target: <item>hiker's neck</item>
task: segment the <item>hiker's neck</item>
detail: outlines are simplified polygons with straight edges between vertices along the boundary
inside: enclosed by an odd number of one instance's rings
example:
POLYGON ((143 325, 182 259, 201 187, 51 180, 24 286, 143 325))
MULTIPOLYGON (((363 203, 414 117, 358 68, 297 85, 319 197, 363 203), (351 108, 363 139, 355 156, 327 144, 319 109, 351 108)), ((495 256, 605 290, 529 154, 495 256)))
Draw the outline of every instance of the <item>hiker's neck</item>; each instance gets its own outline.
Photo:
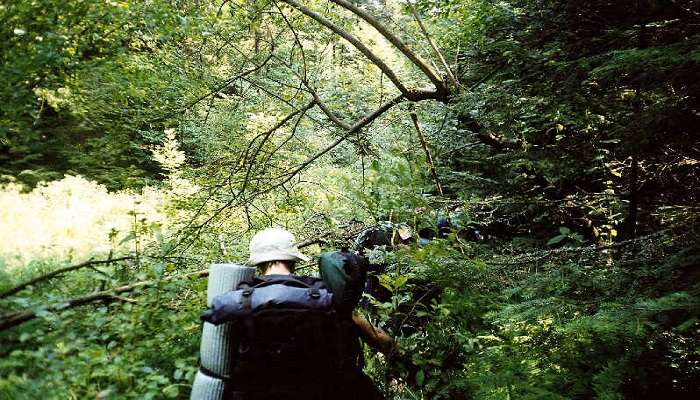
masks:
POLYGON ((274 262, 269 266, 265 272, 265 275, 291 275, 290 271, 284 263, 280 262, 274 262))

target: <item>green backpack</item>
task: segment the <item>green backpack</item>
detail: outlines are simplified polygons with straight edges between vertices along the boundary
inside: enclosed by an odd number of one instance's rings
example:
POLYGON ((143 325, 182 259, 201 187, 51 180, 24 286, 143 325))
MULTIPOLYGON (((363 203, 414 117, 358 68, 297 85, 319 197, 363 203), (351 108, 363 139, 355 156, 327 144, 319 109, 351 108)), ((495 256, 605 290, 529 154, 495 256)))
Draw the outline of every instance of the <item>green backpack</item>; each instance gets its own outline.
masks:
POLYGON ((360 301, 366 280, 368 266, 367 261, 364 257, 355 254, 348 251, 335 251, 333 252, 324 252, 319 257, 319 268, 321 276, 323 280, 333 293, 333 303, 338 312, 343 313, 350 313, 360 301))

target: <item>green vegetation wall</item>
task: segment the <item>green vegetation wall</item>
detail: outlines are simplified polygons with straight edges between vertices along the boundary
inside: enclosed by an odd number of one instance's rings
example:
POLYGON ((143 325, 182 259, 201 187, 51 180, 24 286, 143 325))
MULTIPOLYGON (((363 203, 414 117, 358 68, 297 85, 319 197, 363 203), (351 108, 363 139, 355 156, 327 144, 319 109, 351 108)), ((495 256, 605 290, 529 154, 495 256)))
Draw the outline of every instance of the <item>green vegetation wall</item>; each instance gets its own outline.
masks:
POLYGON ((481 197, 506 195, 507 199, 499 204, 494 228, 499 234, 553 236, 557 225, 567 225, 595 243, 632 238, 643 232, 648 233, 697 213, 698 193, 698 147, 700 48, 697 1, 618 1, 505 1, 501 2, 467 1, 463 2, 419 2, 441 31, 443 43, 457 63, 461 80, 468 89, 460 93, 452 110, 455 122, 436 139, 448 157, 442 159, 451 192, 458 195, 477 190, 481 197))

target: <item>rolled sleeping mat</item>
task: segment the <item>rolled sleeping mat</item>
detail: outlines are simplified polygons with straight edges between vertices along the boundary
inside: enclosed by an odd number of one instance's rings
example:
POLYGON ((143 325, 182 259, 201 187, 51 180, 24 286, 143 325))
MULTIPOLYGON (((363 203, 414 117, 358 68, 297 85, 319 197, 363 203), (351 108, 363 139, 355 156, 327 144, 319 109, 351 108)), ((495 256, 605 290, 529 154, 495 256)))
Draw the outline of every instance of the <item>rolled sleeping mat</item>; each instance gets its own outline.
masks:
MULTIPOLYGON (((225 323, 217 326, 204 322, 200 350, 201 366, 207 370, 219 376, 229 376, 231 367, 230 348, 230 323, 225 323)), ((212 264, 210 268, 207 292, 207 307, 211 306, 212 299, 218 295, 233 290, 241 281, 253 278, 255 271, 255 267, 247 267, 237 264, 212 264)), ((195 400, 220 400, 223 395, 224 381, 220 379, 205 374, 199 371, 195 378, 190 399, 195 400)))
POLYGON ((206 375, 200 371, 198 371, 193 384, 190 400, 219 400, 223 399, 225 387, 225 383, 223 380, 206 375))
POLYGON ((201 366, 214 373, 220 376, 229 376, 231 364, 230 347, 230 342, 231 324, 228 322, 218 325, 214 325, 205 321, 203 327, 200 351, 201 366))
POLYGON ((244 280, 252 279, 255 274, 255 267, 248 267, 238 264, 210 264, 207 293, 207 307, 211 306, 212 300, 215 296, 235 289, 238 284, 244 280))

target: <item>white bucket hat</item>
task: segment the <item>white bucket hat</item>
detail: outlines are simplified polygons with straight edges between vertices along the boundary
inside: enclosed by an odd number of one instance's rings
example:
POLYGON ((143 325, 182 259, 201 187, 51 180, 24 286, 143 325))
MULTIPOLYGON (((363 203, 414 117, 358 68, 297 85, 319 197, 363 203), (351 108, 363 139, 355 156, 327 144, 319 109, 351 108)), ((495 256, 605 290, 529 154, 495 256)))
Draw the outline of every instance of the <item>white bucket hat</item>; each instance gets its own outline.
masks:
POLYGON ((296 245, 294 236, 286 230, 279 228, 269 228, 256 233, 251 240, 249 246, 250 257, 247 265, 254 266, 264 262, 277 260, 292 261, 310 261, 309 257, 301 253, 296 245))

